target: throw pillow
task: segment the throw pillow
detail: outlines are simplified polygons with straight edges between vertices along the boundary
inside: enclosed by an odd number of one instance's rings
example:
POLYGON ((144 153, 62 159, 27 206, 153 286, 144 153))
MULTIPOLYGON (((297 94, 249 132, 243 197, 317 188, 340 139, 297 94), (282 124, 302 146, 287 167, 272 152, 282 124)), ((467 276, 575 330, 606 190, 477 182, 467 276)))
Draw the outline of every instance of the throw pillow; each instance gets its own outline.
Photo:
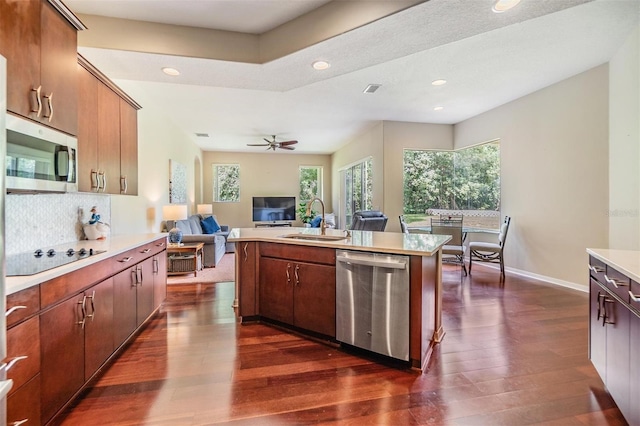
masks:
POLYGON ((212 234, 220 231, 221 229, 220 225, 217 222, 213 216, 208 216, 208 217, 202 220, 201 223, 203 231, 206 234, 212 234))
POLYGON ((322 222, 322 217, 320 216, 316 216, 311 222, 311 227, 314 228, 319 228, 320 226, 321 220, 322 222))

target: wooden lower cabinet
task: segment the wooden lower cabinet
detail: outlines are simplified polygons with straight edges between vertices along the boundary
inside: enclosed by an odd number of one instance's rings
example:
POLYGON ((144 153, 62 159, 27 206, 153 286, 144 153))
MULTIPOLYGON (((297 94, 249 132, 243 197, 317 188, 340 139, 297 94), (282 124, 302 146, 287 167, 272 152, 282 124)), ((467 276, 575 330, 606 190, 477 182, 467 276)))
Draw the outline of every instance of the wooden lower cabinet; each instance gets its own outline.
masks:
POLYGON ((258 294, 257 265, 256 259, 257 251, 257 242, 238 242, 236 245, 236 287, 240 293, 237 295, 239 304, 239 315, 242 317, 252 317, 259 314, 258 303, 258 294))
POLYGON ((165 251, 153 256, 153 290, 154 288, 153 297, 153 306, 156 307, 160 306, 166 299, 167 279, 167 256, 165 251))
POLYGON ((154 267, 154 263, 153 258, 149 258, 135 266, 138 270, 138 280, 136 284, 136 328, 139 326, 150 316, 154 309, 154 277, 153 273, 154 267))
MULTIPOLYGON (((640 363, 634 360, 635 361, 630 362, 629 373, 629 381, 630 385, 629 394, 629 401, 630 413, 627 419, 628 423, 632 425, 640 425, 640 363)), ((640 353, 640 317, 634 313, 630 313, 630 353, 634 355, 634 356, 640 353)))
POLYGON ((8 396, 7 401, 7 425, 21 424, 37 426, 43 423, 41 420, 41 377, 39 373, 16 391, 8 396))
MULTIPOLYGON (((303 329, 331 337, 335 337, 335 265, 310 263, 297 260, 284 259, 261 256, 259 262, 259 303, 261 316, 303 329)), ((310 259, 322 257, 313 255, 310 259)))
POLYGON ((113 278, 109 278, 83 294, 87 298, 85 302, 87 317, 85 320, 85 372, 84 376, 86 382, 108 358, 115 351, 113 338, 114 328, 113 314, 114 298, 114 283, 113 278))
POLYGON ((114 306, 113 310, 114 320, 114 332, 113 336, 114 342, 114 347, 117 348, 131 335, 136 328, 137 320, 136 305, 137 307, 136 296, 136 280, 137 268, 134 266, 123 271, 114 276, 114 306))

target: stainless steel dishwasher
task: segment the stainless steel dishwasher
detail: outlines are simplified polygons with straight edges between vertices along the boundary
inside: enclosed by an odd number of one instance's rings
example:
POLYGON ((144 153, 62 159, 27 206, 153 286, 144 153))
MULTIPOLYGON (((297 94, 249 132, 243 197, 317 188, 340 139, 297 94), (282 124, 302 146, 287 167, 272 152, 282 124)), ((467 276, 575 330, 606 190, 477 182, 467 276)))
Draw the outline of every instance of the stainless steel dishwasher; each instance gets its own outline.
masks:
POLYGON ((336 251, 336 339, 341 342, 401 360, 409 361, 409 256, 391 255, 341 250, 336 251))

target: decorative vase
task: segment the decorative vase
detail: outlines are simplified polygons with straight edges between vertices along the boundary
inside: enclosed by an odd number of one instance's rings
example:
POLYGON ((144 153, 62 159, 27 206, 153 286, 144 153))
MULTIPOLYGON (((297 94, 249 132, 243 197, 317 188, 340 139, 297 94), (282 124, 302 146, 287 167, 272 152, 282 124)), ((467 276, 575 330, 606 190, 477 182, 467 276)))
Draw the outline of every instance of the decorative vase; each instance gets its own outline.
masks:
POLYGON ((180 244, 182 240, 183 236, 183 234, 181 230, 176 227, 173 227, 169 232, 169 243, 174 244, 180 244))

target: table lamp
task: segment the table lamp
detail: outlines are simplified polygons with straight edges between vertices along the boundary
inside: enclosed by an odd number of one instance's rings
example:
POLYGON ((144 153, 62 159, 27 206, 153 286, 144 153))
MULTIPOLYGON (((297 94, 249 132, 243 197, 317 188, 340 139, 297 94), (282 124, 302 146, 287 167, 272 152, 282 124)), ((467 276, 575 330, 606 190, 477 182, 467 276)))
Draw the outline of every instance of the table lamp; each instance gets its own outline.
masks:
POLYGON ((177 228, 176 223, 177 220, 182 220, 187 218, 187 205, 173 204, 163 206, 163 217, 166 222, 170 220, 174 221, 174 226, 169 232, 169 243, 176 244, 180 244, 182 240, 183 235, 181 230, 177 228))
POLYGON ((210 204, 198 204, 197 207, 197 213, 203 216, 208 215, 212 215, 213 213, 212 205, 210 204))

